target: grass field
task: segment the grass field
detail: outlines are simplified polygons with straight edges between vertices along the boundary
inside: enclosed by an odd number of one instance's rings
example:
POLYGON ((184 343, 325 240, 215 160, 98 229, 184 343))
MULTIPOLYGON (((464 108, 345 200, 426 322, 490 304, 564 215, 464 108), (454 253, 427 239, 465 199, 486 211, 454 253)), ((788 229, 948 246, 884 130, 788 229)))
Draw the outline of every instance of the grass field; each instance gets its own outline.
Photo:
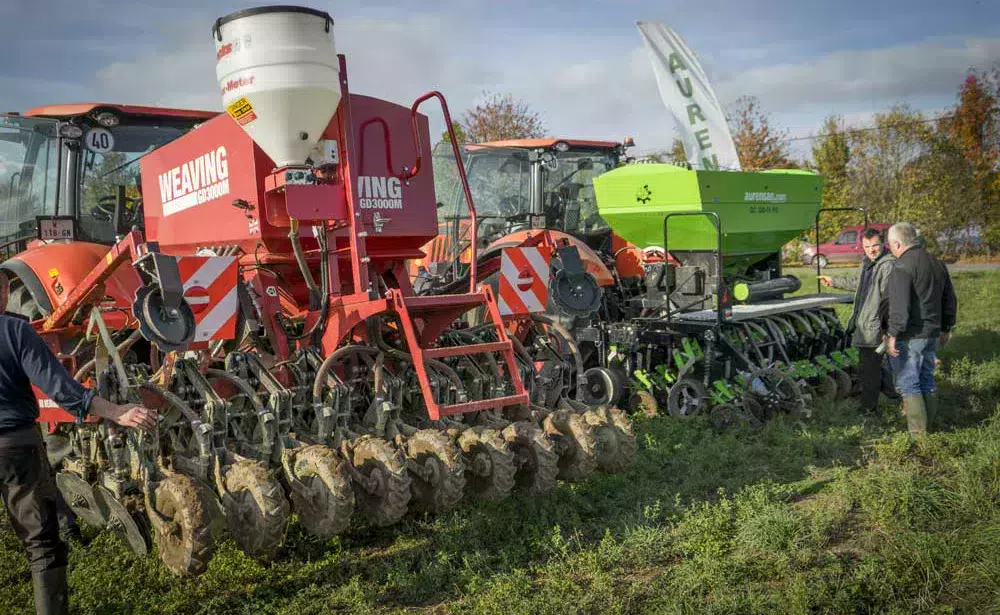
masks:
MULTIPOLYGON (((193 580, 172 579, 155 557, 137 558, 114 535, 86 530, 91 544, 71 546, 71 584, 75 612, 91 614, 132 613, 226 613, 239 614, 398 613, 513 614, 528 613, 899 613, 1000 613, 1000 321, 993 312, 1000 287, 1000 271, 957 274, 960 315, 955 337, 942 353, 941 384, 942 412, 931 420, 936 433, 917 443, 905 436, 899 408, 886 404, 877 415, 860 415, 852 403, 821 403, 806 424, 779 418, 753 434, 714 434, 703 419, 634 418, 640 450, 633 468, 621 475, 597 476, 581 484, 561 484, 549 496, 464 505, 458 512, 435 519, 412 519, 392 529, 371 529, 359 522, 345 536, 320 544, 293 524, 278 562, 263 567, 243 556, 230 542, 223 545, 205 575, 193 580)), ((30 613, 30 575, 6 517, 0 521, 0 613, 30 613)))

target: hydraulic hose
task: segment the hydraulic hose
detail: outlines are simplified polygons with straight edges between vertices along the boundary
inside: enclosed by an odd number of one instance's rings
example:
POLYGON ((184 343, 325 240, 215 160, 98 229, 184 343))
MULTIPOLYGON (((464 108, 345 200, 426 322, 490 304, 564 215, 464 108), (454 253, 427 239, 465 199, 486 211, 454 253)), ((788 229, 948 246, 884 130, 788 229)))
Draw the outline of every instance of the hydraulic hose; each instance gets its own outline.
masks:
POLYGON ((318 368, 313 387, 313 398, 316 403, 322 396, 323 383, 326 377, 335 362, 346 356, 353 353, 367 354, 376 356, 381 353, 377 349, 355 344, 340 347, 329 355, 318 368))

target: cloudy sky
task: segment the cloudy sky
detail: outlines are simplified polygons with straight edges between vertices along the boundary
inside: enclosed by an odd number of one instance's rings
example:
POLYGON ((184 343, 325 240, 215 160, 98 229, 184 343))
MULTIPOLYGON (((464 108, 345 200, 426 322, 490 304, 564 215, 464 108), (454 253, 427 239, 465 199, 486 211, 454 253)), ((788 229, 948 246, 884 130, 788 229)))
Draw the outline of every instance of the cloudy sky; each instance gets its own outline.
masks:
MULTIPOLYGON (((856 124, 900 101, 933 113, 951 104, 966 69, 1000 63, 1000 0, 703 0, 699 2, 668 0, 339 0, 303 2, 333 15, 338 50, 347 54, 352 91, 406 103, 430 88, 443 90, 455 111, 474 105, 485 90, 514 94, 542 113, 549 133, 567 137, 617 139, 631 134, 642 151, 669 147, 673 124, 659 99, 650 65, 633 22, 638 19, 661 20, 679 32, 700 57, 723 104, 745 93, 757 96, 776 121, 797 136, 815 133, 823 117, 836 112, 856 124)), ((216 17, 252 5, 246 0, 174 0, 154 3, 137 0, 4 0, 0 27, 0 110, 23 110, 39 104, 91 100, 219 109, 210 26, 216 17)), ((794 150, 804 152, 808 142, 797 141, 794 150)))

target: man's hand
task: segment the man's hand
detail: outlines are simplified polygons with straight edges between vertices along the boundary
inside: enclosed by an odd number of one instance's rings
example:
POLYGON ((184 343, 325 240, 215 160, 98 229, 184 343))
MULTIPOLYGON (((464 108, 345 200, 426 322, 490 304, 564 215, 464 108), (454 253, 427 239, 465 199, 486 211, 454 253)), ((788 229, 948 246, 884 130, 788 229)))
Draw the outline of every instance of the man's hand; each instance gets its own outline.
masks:
POLYGON ((116 405, 100 397, 94 396, 90 410, 95 415, 109 420, 122 426, 150 430, 155 429, 159 411, 136 404, 131 404, 116 405))
POLYGON ((139 428, 148 431, 155 429, 158 412, 154 409, 147 408, 143 406, 134 404, 127 404, 118 406, 119 415, 107 418, 122 426, 127 427, 139 428))
POLYGON ((823 286, 828 287, 832 287, 833 282, 831 276, 823 275, 819 275, 818 279, 823 286))
POLYGON ((899 357, 900 353, 896 345, 896 337, 888 337, 888 345, 887 352, 890 356, 895 357, 899 357))
POLYGON ((939 338, 939 346, 943 346, 948 343, 949 339, 950 341, 951 336, 950 332, 942 332, 939 338))

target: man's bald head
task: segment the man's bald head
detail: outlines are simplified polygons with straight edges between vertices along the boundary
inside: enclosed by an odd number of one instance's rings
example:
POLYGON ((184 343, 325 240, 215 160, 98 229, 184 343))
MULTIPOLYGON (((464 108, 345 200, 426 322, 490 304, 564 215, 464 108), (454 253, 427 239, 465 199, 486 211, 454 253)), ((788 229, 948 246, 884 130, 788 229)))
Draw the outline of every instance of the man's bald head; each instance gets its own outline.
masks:
POLYGON ((887 233, 888 244, 890 249, 894 256, 898 257, 908 249, 918 244, 918 236, 916 228, 911 224, 907 222, 900 222, 892 226, 887 233))

